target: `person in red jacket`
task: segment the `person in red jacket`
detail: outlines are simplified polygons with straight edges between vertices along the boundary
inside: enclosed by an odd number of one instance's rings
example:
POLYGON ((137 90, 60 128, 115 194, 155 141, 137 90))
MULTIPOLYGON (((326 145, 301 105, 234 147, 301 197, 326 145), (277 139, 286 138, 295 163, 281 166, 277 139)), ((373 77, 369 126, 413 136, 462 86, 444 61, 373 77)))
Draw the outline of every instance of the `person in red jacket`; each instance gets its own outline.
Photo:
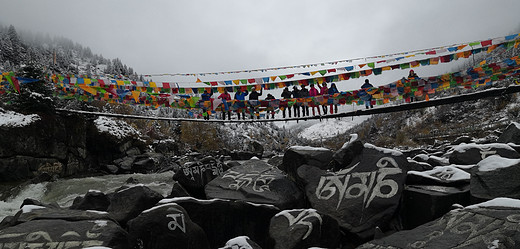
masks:
POLYGON ((230 109, 228 105, 228 102, 231 101, 231 97, 229 93, 228 93, 226 89, 224 91, 218 98, 223 100, 222 113, 222 119, 225 120, 226 113, 227 111, 228 116, 228 120, 232 119, 231 118, 231 113, 230 109))
MULTIPOLYGON (((320 87, 320 95, 323 95, 325 97, 326 94, 328 97, 328 90, 326 82, 322 82, 324 83, 320 86, 318 82, 318 86, 320 87)), ((322 107, 324 115, 328 114, 327 113, 327 105, 325 104, 326 105, 322 105, 322 107)))

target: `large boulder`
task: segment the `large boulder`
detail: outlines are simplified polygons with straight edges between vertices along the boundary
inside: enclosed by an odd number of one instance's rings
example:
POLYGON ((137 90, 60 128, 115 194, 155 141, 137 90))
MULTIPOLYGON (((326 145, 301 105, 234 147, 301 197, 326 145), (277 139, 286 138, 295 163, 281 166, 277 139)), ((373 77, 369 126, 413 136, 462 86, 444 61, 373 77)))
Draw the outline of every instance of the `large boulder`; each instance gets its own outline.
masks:
POLYGON ((499 143, 483 144, 461 144, 454 147, 449 153, 449 162, 452 164, 468 165, 472 164, 476 164, 482 160, 492 155, 498 155, 502 157, 509 158, 520 158, 520 154, 516 150, 510 146, 506 144, 499 143))
POLYGON ((110 201, 109 197, 102 192, 94 190, 90 190, 86 193, 84 197, 78 196, 74 201, 70 208, 71 209, 85 210, 89 210, 106 211, 110 205, 110 201))
POLYGON ((300 189, 280 170, 270 165, 263 161, 252 159, 239 166, 236 166, 228 170, 221 176, 216 178, 206 185, 205 191, 207 197, 211 199, 215 198, 219 199, 238 200, 264 204, 270 204, 279 207, 280 209, 297 208, 302 206, 304 201, 304 196, 300 189))
POLYGON ((392 219, 399 205, 406 177, 406 171, 408 162, 405 156, 399 151, 376 147, 370 144, 364 144, 362 150, 351 160, 351 164, 344 169, 334 172, 322 170, 316 167, 304 165, 298 169, 298 174, 305 182, 306 195, 312 207, 320 212, 331 216, 337 219, 340 226, 364 240, 368 239, 374 235, 374 229, 378 226, 384 230, 392 219))
POLYGON ((129 220, 134 218, 138 216, 141 212, 152 207, 164 197, 161 194, 145 186, 141 185, 135 186, 118 191, 113 194, 110 199, 110 204, 107 210, 120 224, 125 225, 129 220))
POLYGON ((262 249, 262 248, 248 237, 246 236, 241 236, 234 238, 227 241, 224 247, 218 248, 221 249, 262 249))
POLYGON ((407 185, 403 193, 403 198, 402 205, 400 212, 404 229, 412 229, 418 226, 434 220, 442 216, 451 210, 453 205, 457 204, 464 205, 470 205, 470 191, 469 184, 461 186, 449 186, 427 185, 407 185))
POLYGON ((297 169, 302 165, 309 165, 317 167, 321 169, 329 169, 333 153, 330 149, 318 147, 302 146, 291 146, 285 153, 283 157, 283 163, 278 167, 282 170, 287 173, 290 178, 295 181, 298 181, 297 169))
POLYGON ((128 222, 130 247, 131 248, 164 249, 169 248, 174 249, 197 248, 203 249, 210 248, 207 241, 205 233, 200 226, 193 222, 187 212, 180 206, 174 203, 169 203, 154 207, 144 211, 138 216, 128 222))
POLYGON ((274 249, 294 249, 314 247, 331 248, 338 248, 340 243, 340 232, 338 224, 331 216, 319 214, 315 209, 294 209, 292 210, 285 210, 279 213, 272 218, 270 224, 270 237, 274 239, 275 243, 274 249))
POLYGON ((227 168, 224 164, 217 160, 211 157, 207 157, 202 160, 194 162, 188 162, 182 165, 179 170, 177 170, 173 176, 173 179, 179 182, 190 195, 199 198, 205 198, 204 187, 210 182, 217 177, 223 175, 223 173, 227 168))
POLYGON ((183 207, 188 213, 193 222, 201 226, 206 233, 211 248, 218 248, 225 244, 229 240, 238 236, 248 236, 253 241, 263 248, 272 248, 272 242, 269 238, 269 227, 271 218, 281 211, 279 209, 271 205, 256 204, 238 201, 232 201, 213 199, 215 200, 200 200, 188 197, 189 198, 179 198, 165 199, 159 202, 159 205, 170 203, 175 203, 183 207))
POLYGON ((495 200, 467 207, 463 209, 452 210, 441 218, 411 230, 401 231, 386 237, 369 242, 357 248, 361 249, 406 248, 517 248, 520 243, 520 233, 518 228, 520 221, 520 201, 515 199, 501 198, 495 200))
POLYGON ((471 172, 471 195, 480 199, 491 199, 501 197, 520 198, 520 181, 517 180, 520 179, 520 159, 513 159, 505 158, 495 155, 493 155, 479 162, 476 167, 473 168, 471 172))
POLYGON ((520 144, 520 123, 514 122, 513 121, 499 137, 497 140, 498 143, 507 143, 520 144))

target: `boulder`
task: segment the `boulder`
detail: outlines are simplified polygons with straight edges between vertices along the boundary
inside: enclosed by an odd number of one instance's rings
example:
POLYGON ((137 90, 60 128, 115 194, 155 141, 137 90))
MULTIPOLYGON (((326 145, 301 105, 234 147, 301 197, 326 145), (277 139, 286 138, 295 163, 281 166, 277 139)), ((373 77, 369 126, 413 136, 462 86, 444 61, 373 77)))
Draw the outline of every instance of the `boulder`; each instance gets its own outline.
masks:
POLYGON ((203 249, 210 248, 205 233, 200 226, 193 222, 185 209, 174 203, 169 203, 154 207, 144 211, 138 216, 128 222, 129 232, 129 240, 130 248, 140 248, 155 249, 170 248, 174 249, 197 248, 203 249))
POLYGON ((167 198, 184 197, 189 197, 190 195, 185 188, 176 181, 175 180, 172 186, 172 190, 169 196, 167 196, 167 198))
POLYGON ((501 198, 489 202, 467 207, 463 209, 452 210, 441 218, 411 230, 401 231, 386 237, 369 242, 358 247, 360 249, 405 248, 517 248, 520 243, 520 232, 518 232, 518 225, 520 221, 520 201, 506 198, 501 198))
POLYGON ((338 165, 340 165, 335 169, 337 170, 345 167, 351 164, 354 159, 355 158, 361 154, 364 148, 363 142, 359 140, 357 134, 351 134, 351 139, 346 143, 337 151, 333 154, 333 158, 338 165))
POLYGON ((495 155, 493 155, 479 162, 476 167, 473 168, 471 172, 471 195, 480 199, 491 199, 501 197, 520 198, 520 181, 517 180, 520 179, 520 159, 513 159, 505 158, 495 155))
POLYGON ((520 123, 514 122, 513 122, 507 126, 506 130, 501 134, 497 140, 498 143, 507 143, 520 144, 520 123))
POLYGON ((138 185, 133 187, 127 188, 114 193, 110 198, 110 204, 107 210, 110 214, 115 219, 122 225, 126 224, 130 219, 134 218, 138 215, 143 211, 152 207, 159 201, 164 197, 155 191, 145 186, 138 185))
POLYGON ((434 220, 442 216, 451 210, 454 204, 466 205, 470 205, 470 197, 469 184, 458 186, 459 187, 451 186, 425 185, 407 185, 403 193, 403 203, 401 209, 401 216, 404 229, 412 229, 418 226, 434 220))
POLYGON ((164 199, 158 204, 175 203, 181 206, 186 210, 193 221, 202 227, 206 234, 211 248, 217 248, 221 247, 229 240, 238 236, 248 236, 253 241, 263 248, 272 248, 273 243, 269 237, 269 227, 271 218, 281 211, 272 205, 255 204, 238 201, 218 200, 220 199, 208 200, 201 200, 193 198, 183 198, 164 199))
POLYGON ((424 171, 408 171, 407 175, 406 184, 427 185, 453 186, 469 185, 470 180, 470 174, 465 171, 454 166, 438 166, 430 170, 424 171))
POLYGON ((248 237, 246 236, 241 236, 234 238, 227 241, 224 247, 218 248, 221 249, 262 249, 262 248, 248 237))
POLYGON ((173 176, 173 180, 178 181, 190 195, 199 198, 205 198, 204 187, 210 182, 217 177, 222 175, 226 168, 227 169, 225 165, 218 161, 214 159, 212 160, 205 160, 205 164, 201 161, 187 163, 183 164, 179 170, 177 170, 173 176))
POLYGON ((302 165, 308 165, 316 167, 320 169, 327 169, 331 168, 330 163, 332 159, 333 152, 327 148, 304 146, 291 146, 285 153, 283 159, 283 163, 278 167, 283 171, 287 173, 290 179, 294 181, 299 182, 297 173, 297 169, 302 165))
POLYGON ((269 232, 271 238, 273 238, 275 242, 274 249, 294 249, 314 247, 331 248, 339 248, 340 240, 340 230, 337 221, 330 216, 319 214, 315 209, 294 209, 292 210, 285 210, 277 214, 271 219, 269 232))
POLYGON ((70 209, 87 210, 107 211, 108 208, 110 204, 110 200, 109 197, 102 192, 93 190, 89 190, 85 195, 84 197, 79 197, 75 199, 73 203, 70 207, 70 209))
POLYGON ((282 155, 276 155, 272 157, 266 162, 269 164, 273 166, 278 168, 282 167, 283 161, 284 156, 282 155))
POLYGON ((363 149, 351 160, 351 164, 344 169, 334 172, 322 170, 316 167, 304 165, 298 169, 298 174, 305 182, 306 195, 312 207, 320 212, 331 216, 338 220, 340 226, 363 240, 368 239, 374 235, 374 230, 378 225, 383 230, 393 217, 399 205, 406 177, 406 170, 408 166, 408 162, 404 155, 399 151, 376 147, 370 144, 364 144, 363 149))
POLYGON ((514 149, 510 146, 506 144, 499 143, 483 144, 463 144, 455 146, 449 153, 449 162, 452 164, 459 164, 463 165, 476 164, 487 157, 493 155, 498 155, 502 157, 509 158, 520 158, 520 154, 514 149))
POLYGON ((205 192, 207 197, 211 199, 214 198, 232 200, 239 200, 257 203, 274 205, 282 209, 303 207, 304 197, 300 189, 290 180, 286 176, 282 171, 260 160, 253 159, 248 161, 241 165, 232 168, 228 170, 221 176, 216 178, 206 185, 205 192))

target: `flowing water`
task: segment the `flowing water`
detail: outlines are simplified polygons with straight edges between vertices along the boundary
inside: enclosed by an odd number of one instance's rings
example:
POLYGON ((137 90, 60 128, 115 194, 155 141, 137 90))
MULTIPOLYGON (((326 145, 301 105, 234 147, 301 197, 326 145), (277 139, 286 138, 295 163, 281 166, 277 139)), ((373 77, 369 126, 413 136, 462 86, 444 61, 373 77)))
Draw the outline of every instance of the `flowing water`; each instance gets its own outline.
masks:
POLYGON ((131 177, 137 180, 141 184, 146 186, 156 191, 165 197, 170 194, 173 182, 173 171, 157 174, 137 174, 111 175, 60 180, 53 182, 49 182, 34 184, 30 184, 19 186, 16 191, 12 191, 12 195, 7 197, 0 201, 0 222, 5 216, 13 215, 18 212, 21 204, 27 198, 37 199, 43 203, 51 203, 56 202, 62 207, 66 207, 70 206, 76 197, 85 195, 90 190, 97 190, 107 194, 113 192, 120 187, 124 185, 132 186, 132 184, 126 184, 126 180, 131 177))

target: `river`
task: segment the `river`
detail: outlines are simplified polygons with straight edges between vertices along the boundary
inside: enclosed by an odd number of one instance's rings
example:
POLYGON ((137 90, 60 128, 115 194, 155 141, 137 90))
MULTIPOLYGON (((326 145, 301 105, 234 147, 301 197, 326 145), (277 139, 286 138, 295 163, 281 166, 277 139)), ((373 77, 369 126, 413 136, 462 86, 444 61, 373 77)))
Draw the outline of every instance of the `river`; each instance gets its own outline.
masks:
POLYGON ((153 174, 131 174, 113 175, 68 179, 62 179, 52 182, 47 182, 35 184, 28 184, 20 186, 14 191, 12 191, 13 195, 7 197, 0 201, 0 221, 7 216, 16 214, 19 210, 21 204, 26 198, 30 198, 38 200, 45 204, 56 202, 62 207, 67 207, 71 205, 76 197, 85 195, 90 190, 97 190, 107 194, 113 192, 120 187, 126 184, 127 179, 131 177, 137 180, 138 182, 156 191, 165 197, 170 194, 173 182, 173 172, 168 172, 153 174))

